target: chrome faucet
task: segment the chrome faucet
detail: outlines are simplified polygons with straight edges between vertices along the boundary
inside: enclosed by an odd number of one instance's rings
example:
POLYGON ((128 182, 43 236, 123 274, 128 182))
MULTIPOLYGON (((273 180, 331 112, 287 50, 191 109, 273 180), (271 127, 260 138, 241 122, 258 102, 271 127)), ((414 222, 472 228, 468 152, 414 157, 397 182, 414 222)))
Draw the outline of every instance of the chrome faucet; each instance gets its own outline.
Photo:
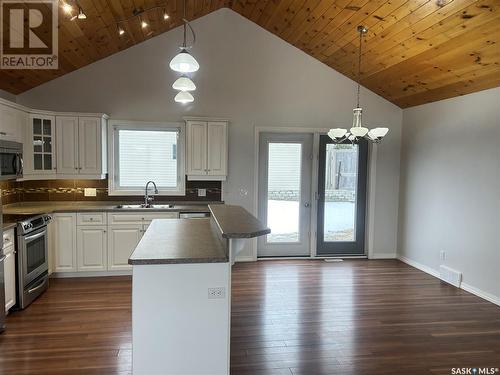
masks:
POLYGON ((149 184, 151 184, 152 183, 154 187, 154 194, 159 194, 159 192, 156 185, 154 181, 149 181, 146 183, 145 190, 145 201, 143 205, 143 207, 148 208, 152 206, 151 202, 153 201, 154 197, 151 197, 150 198, 148 188, 149 190, 149 184))

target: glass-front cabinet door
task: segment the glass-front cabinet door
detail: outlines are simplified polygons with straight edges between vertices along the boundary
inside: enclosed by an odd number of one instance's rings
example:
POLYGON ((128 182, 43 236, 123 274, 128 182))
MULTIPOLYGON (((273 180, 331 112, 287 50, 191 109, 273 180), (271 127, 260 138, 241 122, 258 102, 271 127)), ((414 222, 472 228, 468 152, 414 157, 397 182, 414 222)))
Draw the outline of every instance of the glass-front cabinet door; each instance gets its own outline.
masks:
POLYGON ((29 137, 27 158, 29 156, 29 162, 30 172, 35 175, 40 174, 46 174, 55 173, 56 166, 55 165, 55 117, 53 116, 31 114, 28 132, 29 137))

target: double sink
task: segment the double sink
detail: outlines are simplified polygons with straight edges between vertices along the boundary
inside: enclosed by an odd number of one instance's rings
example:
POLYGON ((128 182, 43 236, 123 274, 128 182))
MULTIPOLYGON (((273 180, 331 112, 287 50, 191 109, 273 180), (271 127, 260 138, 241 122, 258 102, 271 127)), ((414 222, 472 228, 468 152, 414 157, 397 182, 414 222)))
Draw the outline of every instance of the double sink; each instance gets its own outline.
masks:
POLYGON ((175 205, 167 204, 147 204, 149 205, 143 204, 133 204, 129 205, 125 204, 121 204, 116 206, 113 208, 120 209, 131 209, 136 210, 140 209, 149 210, 153 210, 157 209, 158 210, 173 209, 175 205))

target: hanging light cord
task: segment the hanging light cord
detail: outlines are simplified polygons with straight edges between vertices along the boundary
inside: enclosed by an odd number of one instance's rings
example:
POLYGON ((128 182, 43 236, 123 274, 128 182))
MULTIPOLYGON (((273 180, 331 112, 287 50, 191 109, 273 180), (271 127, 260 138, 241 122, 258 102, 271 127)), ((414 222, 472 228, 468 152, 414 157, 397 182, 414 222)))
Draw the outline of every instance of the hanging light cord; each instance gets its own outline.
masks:
POLYGON ((359 32, 360 36, 359 37, 359 47, 358 66, 358 76, 357 95, 357 108, 361 107, 360 106, 360 90, 361 70, 361 63, 362 57, 361 59, 362 45, 362 40, 363 32, 361 29, 359 32))
POLYGON ((192 47, 192 45, 194 45, 196 41, 196 35, 194 31, 186 17, 186 0, 184 0, 183 5, 183 17, 182 21, 184 22, 183 31, 183 44, 182 48, 185 49, 192 47), (187 33, 186 32, 188 26, 190 30, 193 37, 193 39, 192 43, 188 48, 186 41, 187 37, 187 33))

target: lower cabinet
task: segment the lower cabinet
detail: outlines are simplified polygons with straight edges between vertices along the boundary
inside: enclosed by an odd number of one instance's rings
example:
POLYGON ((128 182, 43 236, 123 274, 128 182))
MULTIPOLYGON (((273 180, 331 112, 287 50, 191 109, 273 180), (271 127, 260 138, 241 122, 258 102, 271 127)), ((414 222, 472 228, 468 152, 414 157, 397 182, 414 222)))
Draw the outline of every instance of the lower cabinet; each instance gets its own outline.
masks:
POLYGON ((15 255, 14 246, 9 246, 4 249, 4 253, 5 257, 4 264, 4 271, 5 293, 5 311, 8 311, 11 307, 15 305, 16 301, 16 278, 15 255))
POLYGON ((107 270, 107 233, 106 226, 77 226, 77 271, 103 271, 107 270))
POLYGON ((73 272, 77 271, 77 256, 76 221, 76 213, 57 213, 53 216, 54 224, 54 272, 73 272))
POLYGON ((131 225, 115 225, 109 226, 108 245, 108 270, 128 270, 132 269, 132 266, 128 264, 128 259, 141 239, 143 232, 143 224, 133 224, 131 225))
POLYGON ((54 213, 49 239, 49 261, 54 272, 126 271, 131 270, 132 266, 128 264, 128 260, 152 220, 162 218, 178 218, 179 214, 174 212, 152 213, 119 213, 88 212, 84 213, 54 213))

